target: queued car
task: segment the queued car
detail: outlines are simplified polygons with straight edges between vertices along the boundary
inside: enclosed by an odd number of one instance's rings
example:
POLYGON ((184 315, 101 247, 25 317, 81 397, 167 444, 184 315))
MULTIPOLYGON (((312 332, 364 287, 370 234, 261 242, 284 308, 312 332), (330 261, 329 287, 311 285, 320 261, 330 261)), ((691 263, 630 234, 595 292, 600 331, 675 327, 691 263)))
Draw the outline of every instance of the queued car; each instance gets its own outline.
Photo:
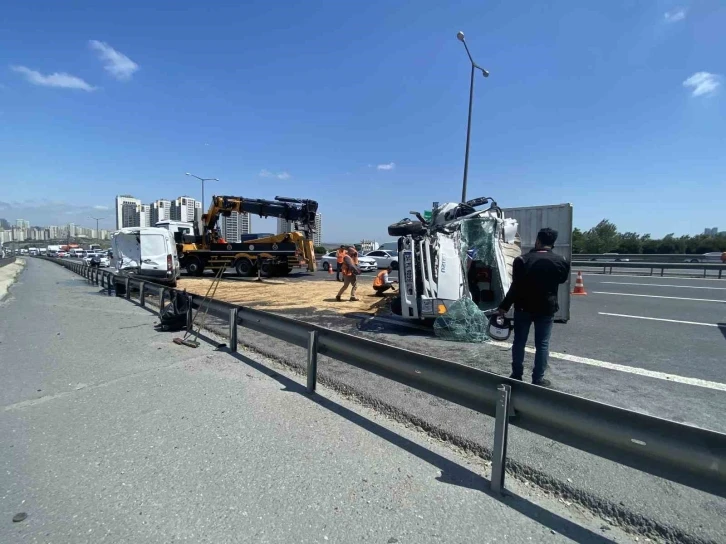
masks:
POLYGON ((365 257, 372 258, 376 261, 378 268, 386 268, 390 265, 393 270, 398 270, 398 250, 375 250, 365 254, 365 257))
MULTIPOLYGON (((321 259, 322 268, 327 272, 331 269, 335 271, 337 264, 337 253, 335 250, 324 255, 321 259)), ((359 267, 362 272, 375 271, 379 267, 374 259, 366 256, 359 256, 359 267)))

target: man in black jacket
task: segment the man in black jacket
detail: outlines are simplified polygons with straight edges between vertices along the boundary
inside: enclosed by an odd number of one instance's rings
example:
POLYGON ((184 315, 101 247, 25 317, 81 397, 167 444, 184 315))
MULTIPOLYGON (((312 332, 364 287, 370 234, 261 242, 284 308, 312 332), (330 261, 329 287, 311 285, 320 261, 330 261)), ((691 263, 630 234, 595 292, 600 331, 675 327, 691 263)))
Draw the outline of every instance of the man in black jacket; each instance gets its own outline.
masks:
POLYGON ((549 343, 555 314, 558 310, 558 286, 566 282, 570 274, 570 265, 564 258, 551 252, 558 235, 557 231, 549 228, 539 230, 534 249, 516 259, 513 264, 513 279, 511 287, 499 307, 499 311, 503 316, 514 304, 514 337, 512 351, 512 371, 511 378, 522 380, 525 348, 531 326, 534 322, 536 352, 531 383, 547 387, 552 383, 544 377, 548 361, 549 343))

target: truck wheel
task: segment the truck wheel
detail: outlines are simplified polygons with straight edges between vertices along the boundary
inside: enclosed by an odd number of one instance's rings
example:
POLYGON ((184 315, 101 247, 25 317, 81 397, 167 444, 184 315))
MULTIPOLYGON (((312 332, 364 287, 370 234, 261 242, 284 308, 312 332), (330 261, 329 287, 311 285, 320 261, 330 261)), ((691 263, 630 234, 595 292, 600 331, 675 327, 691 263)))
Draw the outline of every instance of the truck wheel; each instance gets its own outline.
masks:
POLYGON ((261 276, 271 277, 274 273, 275 268, 272 264, 268 263, 264 263, 260 265, 260 272, 261 276))
POLYGON ((204 272, 204 265, 202 261, 197 257, 191 257, 187 260, 186 267, 187 273, 193 276, 202 276, 204 272))
POLYGON ((255 267, 249 259, 245 258, 241 258, 236 261, 235 268, 238 275, 244 277, 251 277, 255 273, 255 267))
POLYGON ((388 226, 388 232, 390 236, 405 236, 410 235, 415 236, 424 234, 425 230, 420 221, 412 221, 407 219, 388 226))

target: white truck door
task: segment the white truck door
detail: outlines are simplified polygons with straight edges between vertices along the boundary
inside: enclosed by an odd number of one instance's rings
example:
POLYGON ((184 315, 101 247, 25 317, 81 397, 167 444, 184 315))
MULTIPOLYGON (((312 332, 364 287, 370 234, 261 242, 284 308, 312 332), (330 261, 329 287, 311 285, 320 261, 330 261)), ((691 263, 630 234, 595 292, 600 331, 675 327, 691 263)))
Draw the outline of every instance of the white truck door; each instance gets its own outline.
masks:
MULTIPOLYGON (((566 259, 569 264, 572 260, 572 228, 573 208, 571 204, 564 204, 514 208, 503 208, 504 218, 512 218, 518 220, 518 230, 521 240, 523 254, 534 248, 536 237, 539 230, 548 227, 558 231, 558 237, 553 251, 566 259)), ((555 316, 555 321, 566 322, 570 319, 571 283, 571 276, 565 284, 561 285, 558 291, 559 310, 555 316)))

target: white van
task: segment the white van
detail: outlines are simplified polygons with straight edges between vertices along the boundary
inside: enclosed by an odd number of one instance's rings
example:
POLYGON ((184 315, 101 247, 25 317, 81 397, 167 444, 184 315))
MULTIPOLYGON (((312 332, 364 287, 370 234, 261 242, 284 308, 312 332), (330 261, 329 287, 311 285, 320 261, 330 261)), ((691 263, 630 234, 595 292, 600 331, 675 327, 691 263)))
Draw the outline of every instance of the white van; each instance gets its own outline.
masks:
POLYGON ((173 236, 167 229, 151 227, 132 227, 119 230, 111 235, 112 259, 111 266, 117 274, 128 275, 175 287, 180 274, 179 260, 173 236))

